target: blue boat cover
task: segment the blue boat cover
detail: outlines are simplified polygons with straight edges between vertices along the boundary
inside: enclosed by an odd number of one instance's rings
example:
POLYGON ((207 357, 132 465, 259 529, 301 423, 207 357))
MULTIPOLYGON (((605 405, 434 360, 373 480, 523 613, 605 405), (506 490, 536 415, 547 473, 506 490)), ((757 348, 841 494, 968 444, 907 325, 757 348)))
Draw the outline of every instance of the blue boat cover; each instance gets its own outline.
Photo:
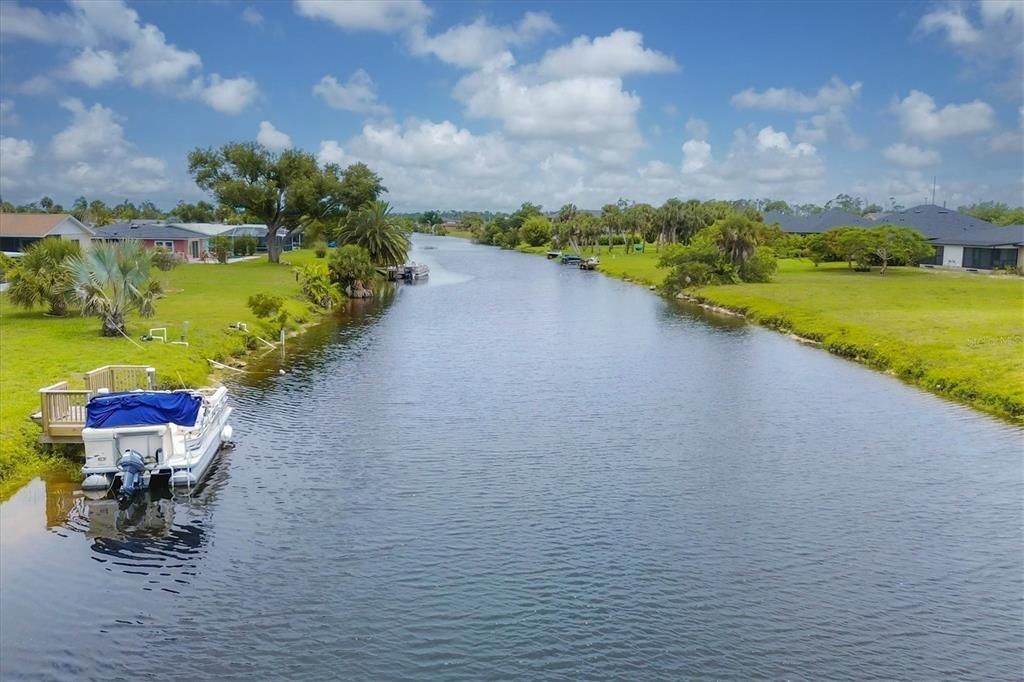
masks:
POLYGON ((121 426, 137 426, 173 423, 182 426, 194 426, 202 401, 201 397, 185 392, 162 393, 154 392, 131 392, 100 395, 92 398, 87 405, 87 415, 86 426, 90 428, 105 428, 121 426))

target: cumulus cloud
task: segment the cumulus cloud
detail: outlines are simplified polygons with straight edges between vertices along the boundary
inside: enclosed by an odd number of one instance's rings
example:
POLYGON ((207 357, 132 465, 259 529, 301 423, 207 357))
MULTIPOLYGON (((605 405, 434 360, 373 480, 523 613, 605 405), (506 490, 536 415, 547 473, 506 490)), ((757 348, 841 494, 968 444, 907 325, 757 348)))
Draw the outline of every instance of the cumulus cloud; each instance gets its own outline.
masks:
POLYGON ((50 144, 51 156, 57 161, 50 177, 46 176, 38 182, 79 194, 122 195, 137 195, 161 191, 167 188, 166 163, 163 159, 140 154, 124 137, 124 132, 114 111, 97 103, 89 108, 76 98, 62 100, 61 106, 72 114, 72 120, 69 126, 52 137, 50 144))
POLYGON ((833 107, 845 108, 855 101, 862 89, 862 83, 857 81, 850 86, 837 77, 833 77, 830 82, 822 86, 814 94, 807 94, 791 88, 769 88, 759 92, 750 87, 734 95, 731 100, 732 104, 739 108, 751 108, 808 113, 823 111, 833 107))
POLYGON ((387 33, 395 33, 425 24, 432 11, 420 0, 348 0, 344 2, 333 0, 296 0, 294 4, 296 11, 302 16, 313 19, 325 20, 343 29, 373 31, 387 33))
POLYGON ((913 90, 902 100, 897 100, 891 107, 898 116, 905 135, 927 139, 937 139, 967 135, 988 131, 994 127, 994 112, 991 106, 979 99, 963 104, 949 104, 939 109, 931 96, 921 91, 913 90))
POLYGON ((86 48, 70 61, 67 68, 67 77, 91 87, 95 88, 117 79, 121 76, 120 69, 114 54, 105 50, 95 50, 91 48, 86 48))
POLYGON ((638 96, 623 89, 622 79, 612 77, 582 76, 548 80, 539 78, 529 69, 516 69, 509 55, 458 81, 454 93, 455 97, 464 104, 468 117, 498 120, 509 134, 522 137, 551 139, 598 144, 608 148, 635 149, 642 141, 635 118, 641 103, 638 96))
POLYGON ((360 113, 375 114, 388 113, 388 107, 378 102, 377 87, 367 72, 362 69, 356 69, 345 84, 339 83, 333 75, 326 75, 312 88, 312 92, 326 102, 332 108, 360 113))
POLYGON ((226 79, 218 74, 214 74, 207 79, 197 79, 193 81, 191 88, 191 94, 204 102, 217 111, 228 114, 238 114, 246 108, 254 101, 260 91, 256 82, 248 78, 242 77, 226 79))
POLYGON ((264 16, 256 9, 250 6, 246 6, 241 13, 241 17, 244 22, 250 25, 258 28, 263 26, 265 22, 264 16))
POLYGON ((674 72, 680 68, 671 57, 644 47, 642 34, 619 28, 609 35, 592 38, 580 35, 567 45, 548 51, 541 60, 537 68, 542 75, 553 78, 576 77, 586 75, 604 77, 634 74, 674 72))
POLYGON ((977 3, 947 3, 937 6, 920 18, 917 29, 923 34, 941 34, 949 46, 966 58, 986 60, 1015 56, 1019 61, 1024 45, 1024 5, 1017 0, 983 0, 977 3))
POLYGON ((51 94, 56 90, 53 82, 50 78, 41 75, 37 75, 17 85, 16 90, 23 94, 37 96, 51 94))
POLYGON ((53 90, 52 78, 66 79, 97 87, 123 79, 134 87, 155 89, 179 96, 196 97, 220 111, 237 114, 239 102, 252 100, 237 97, 244 85, 254 96, 255 84, 248 79, 223 79, 217 74, 199 78, 211 81, 206 87, 196 88, 194 75, 202 69, 202 60, 196 51, 182 49, 169 42, 163 32, 153 24, 143 22, 136 11, 120 0, 97 2, 89 0, 71 0, 69 12, 46 12, 14 2, 0 3, 0 35, 10 39, 23 39, 52 44, 68 45, 76 49, 76 53, 64 67, 49 75, 40 74, 18 87, 22 92, 40 94, 53 90), (233 88, 234 102, 225 103, 233 88))
POLYGON ((682 145, 682 175, 689 194, 707 197, 714 196, 725 198, 760 196, 806 197, 820 191, 825 178, 825 167, 814 146, 805 142, 794 143, 785 132, 767 126, 752 134, 742 129, 735 131, 732 146, 724 156, 716 159, 711 145, 703 140, 689 139, 682 145))
POLYGON ((346 159, 346 155, 344 150, 336 140, 323 140, 320 144, 317 160, 322 165, 332 164, 339 165, 343 165, 346 159))
POLYGON ((261 121, 256 138, 257 142, 271 151, 280 152, 292 147, 292 141, 289 135, 275 128, 271 122, 267 121, 261 121))
POLYGON ((523 45, 543 35, 557 30, 557 26, 547 14, 528 12, 518 24, 513 26, 494 26, 481 17, 472 23, 454 26, 441 33, 429 37, 423 29, 414 31, 410 39, 410 50, 417 55, 433 55, 442 61, 457 66, 467 68, 477 67, 502 53, 510 47, 523 45))
POLYGON ((930 149, 924 149, 903 143, 898 143, 886 147, 883 151, 883 156, 889 161, 900 166, 910 168, 917 168, 936 165, 942 160, 938 151, 930 149))
POLYGON ((30 140, 13 137, 0 137, 0 159, 3 159, 3 164, 0 164, 0 169, 6 175, 22 173, 28 167, 29 163, 36 154, 36 146, 30 140))

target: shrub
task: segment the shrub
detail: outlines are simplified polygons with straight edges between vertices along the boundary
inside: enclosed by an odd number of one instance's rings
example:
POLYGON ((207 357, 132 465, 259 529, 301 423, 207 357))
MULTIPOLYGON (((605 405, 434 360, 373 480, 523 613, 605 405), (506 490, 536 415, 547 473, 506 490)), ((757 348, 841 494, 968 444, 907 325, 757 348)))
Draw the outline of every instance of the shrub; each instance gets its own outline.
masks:
POLYGON ((494 239, 494 243, 499 246, 506 249, 514 249, 519 245, 520 241, 519 231, 515 229, 509 229, 498 234, 494 239))
POLYGON ((518 239, 520 238, 529 245, 534 247, 541 246, 547 243, 550 239, 552 230, 550 221, 545 216, 532 216, 523 222, 523 224, 519 231, 518 239))
POLYGON ((0 283, 7 282, 8 275, 10 274, 15 266, 15 260, 5 254, 0 253, 0 283))
POLYGON ((754 254, 740 267, 739 274, 740 279, 746 282, 768 282, 777 270, 778 265, 772 249, 762 246, 758 246, 755 250, 754 254))
POLYGON ((600 235, 597 240, 599 245, 604 246, 608 246, 610 241, 612 246, 623 245, 627 242, 624 235, 614 234, 616 235, 600 235))
POLYGON ((209 243, 211 249, 220 263, 226 263, 231 246, 231 238, 224 236, 217 236, 210 238, 209 243))
POLYGON ((327 246, 326 242, 322 241, 317 241, 314 246, 314 250, 315 254, 318 259, 322 259, 326 257, 327 251, 327 246))
POLYGON ((153 266, 162 271, 169 271, 174 269, 179 263, 178 257, 172 252, 163 248, 158 248, 153 251, 151 258, 151 262, 153 266))
POLYGON ((337 284, 343 288, 351 285, 356 281, 369 281, 374 277, 375 271, 368 251, 362 247, 354 244, 348 244, 338 248, 333 252, 328 265, 329 277, 330 282, 337 284))
POLYGON ((337 288, 332 283, 328 267, 322 263, 310 263, 296 269, 302 293, 309 301, 320 308, 331 309, 341 299, 337 288))
POLYGON ((232 240, 232 254, 237 257, 254 255, 258 244, 258 238, 248 235, 234 237, 232 240))
POLYGON ((279 312, 282 308, 284 304, 283 298, 277 295, 264 293, 263 292, 248 296, 247 304, 251 311, 259 318, 268 318, 279 312))
POLYGON ((716 246, 707 239, 695 239, 689 246, 675 245, 669 247, 659 260, 659 267, 672 268, 663 285, 667 292, 674 293, 687 288, 715 284, 735 283, 739 279, 734 264, 716 246))

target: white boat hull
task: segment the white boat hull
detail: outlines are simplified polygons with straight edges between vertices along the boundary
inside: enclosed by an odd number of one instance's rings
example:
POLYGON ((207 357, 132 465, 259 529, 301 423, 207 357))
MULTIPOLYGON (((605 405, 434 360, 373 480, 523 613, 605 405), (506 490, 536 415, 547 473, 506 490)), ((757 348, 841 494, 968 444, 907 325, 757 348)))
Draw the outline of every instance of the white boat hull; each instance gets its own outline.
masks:
POLYGON ((84 478, 82 488, 86 490, 108 490, 114 488, 121 475, 118 462, 125 450, 134 450, 141 455, 147 466, 142 476, 145 488, 154 476, 166 477, 170 486, 192 487, 200 483, 206 476, 219 451, 232 436, 232 427, 228 423, 233 409, 226 404, 226 389, 222 388, 214 392, 199 392, 203 397, 202 416, 192 428, 173 424, 83 429, 82 433, 85 446, 86 462, 82 470, 84 478))

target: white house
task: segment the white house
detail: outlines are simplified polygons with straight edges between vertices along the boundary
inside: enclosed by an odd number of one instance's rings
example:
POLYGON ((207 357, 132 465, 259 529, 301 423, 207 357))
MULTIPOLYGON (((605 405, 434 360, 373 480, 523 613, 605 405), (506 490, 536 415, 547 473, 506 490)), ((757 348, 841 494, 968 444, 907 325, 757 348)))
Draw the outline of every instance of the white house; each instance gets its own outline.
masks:
POLYGON ((84 248, 88 248, 96 235, 96 231, 69 214, 21 213, 0 213, 0 251, 11 253, 22 252, 29 244, 47 237, 54 237, 64 240, 77 242, 84 248))

